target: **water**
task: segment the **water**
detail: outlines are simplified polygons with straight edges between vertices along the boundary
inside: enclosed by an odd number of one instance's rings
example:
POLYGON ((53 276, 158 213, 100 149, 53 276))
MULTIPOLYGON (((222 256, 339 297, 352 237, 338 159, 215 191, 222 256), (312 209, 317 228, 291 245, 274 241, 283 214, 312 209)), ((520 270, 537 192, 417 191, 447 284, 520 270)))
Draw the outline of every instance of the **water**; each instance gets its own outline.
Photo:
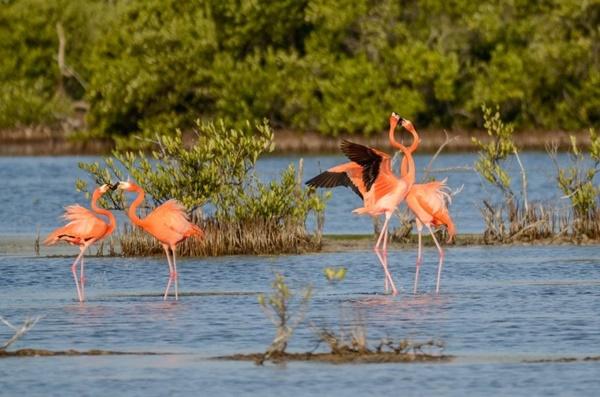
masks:
MULTIPOLYGON (((178 262, 183 296, 179 302, 162 302, 161 295, 168 274, 164 257, 136 258, 87 257, 87 303, 78 305, 69 266, 73 257, 0 256, 0 315, 17 324, 29 315, 44 315, 34 329, 11 348, 90 349, 172 353, 176 355, 0 359, 0 395, 54 396, 87 395, 161 396, 181 393, 211 395, 341 395, 350 396, 398 394, 407 395, 594 395, 600 386, 600 362, 550 363, 526 364, 523 359, 600 356, 600 247, 594 246, 507 247, 448 247, 440 296, 433 295, 436 265, 436 251, 426 248, 419 295, 410 294, 415 260, 414 249, 394 250, 389 253, 390 268, 401 291, 398 297, 382 295, 383 274, 372 252, 327 253, 296 256, 245 256, 210 258, 181 258, 178 262), (294 289, 312 283, 315 292, 307 317, 290 342, 289 351, 310 351, 317 345, 313 329, 326 326, 337 330, 340 323, 361 315, 373 345, 381 338, 443 339, 455 361, 445 364, 414 364, 336 365, 312 363, 293 363, 283 366, 209 360, 213 356, 264 351, 275 333, 258 306, 256 293, 267 292, 275 271, 283 272, 294 289), (322 274, 325 266, 347 266, 347 279, 337 285, 329 285, 322 274)), ((0 238, 15 234, 32 235, 38 226, 43 234, 57 226, 64 205, 85 200, 73 188, 75 177, 84 176, 76 167, 77 161, 94 161, 95 157, 27 158, 0 158, 0 238)), ((480 232, 483 226, 477 209, 483 198, 497 195, 485 187, 474 172, 436 173, 454 188, 464 184, 451 209, 460 232, 480 232)), ((372 230, 370 219, 348 215, 360 202, 349 189, 337 188, 326 212, 326 233, 366 233, 372 230)), ((559 200, 551 162, 544 153, 525 153, 522 158, 529 173, 530 199, 559 200)), ((258 171, 263 179, 272 178, 297 157, 270 157, 259 162, 258 171)), ((337 156, 305 157, 305 180, 344 159, 337 156)), ((469 154, 441 155, 435 168, 471 165, 475 156, 469 154)), ((422 170, 430 156, 416 156, 417 165, 422 170)), ((10 337, 9 330, 0 324, 0 341, 10 337)))
MULTIPOLYGON (((592 395, 600 385, 600 362, 525 364, 523 359, 600 356, 600 266, 597 247, 550 246, 545 247, 448 247, 441 296, 433 295, 435 276, 435 250, 426 249, 419 295, 410 294, 416 252, 410 249, 390 252, 390 265, 401 292, 397 298, 380 294, 383 287, 383 274, 371 252, 336 253, 284 256, 247 256, 212 258, 182 258, 179 262, 182 297, 179 302, 162 302, 160 295, 166 282, 167 268, 164 258, 87 258, 88 302, 79 306, 69 268, 70 257, 0 257, 0 313, 16 323, 28 315, 45 315, 35 328, 14 346, 53 349, 101 349, 182 353, 176 355, 0 359, 2 395, 106 395, 107 390, 119 391, 120 396, 149 396, 202 391, 208 395, 378 395, 401 390, 403 395, 501 395, 592 395), (373 344, 383 337, 445 340, 447 353, 458 357, 449 364, 414 364, 340 365, 304 363, 258 367, 248 362, 208 361, 211 356, 264 350, 273 335, 273 328, 258 306, 256 292, 267 292, 275 271, 283 272, 295 289, 310 283, 316 290, 305 322, 298 329, 289 346, 290 351, 312 350, 317 342, 311 327, 327 326, 337 330, 342 318, 347 322, 361 314, 373 344), (323 266, 347 266, 347 280, 330 286, 322 274, 323 266)), ((0 341, 10 336, 6 328, 0 328, 0 341)))
MULTIPOLYGON (((100 157, 0 157, 0 180, 2 184, 0 191, 0 234, 34 234, 38 226, 43 235, 59 224, 59 218, 65 205, 77 202, 86 204, 82 194, 75 191, 74 184, 78 177, 86 179, 87 175, 76 167, 79 161, 89 162, 100 161, 100 157)), ((479 208, 485 198, 501 197, 499 193, 481 181, 480 176, 471 170, 455 170, 448 172, 436 172, 432 174, 438 179, 448 178, 448 185, 454 189, 462 188, 461 193, 456 196, 450 209, 459 233, 481 233, 484 227, 479 208)), ((361 206, 361 200, 349 189, 340 187, 333 190, 333 196, 326 209, 325 233, 338 234, 364 234, 373 231, 371 218, 351 215, 352 209, 361 206)), ((521 155, 528 174, 530 200, 538 200, 560 205, 567 205, 555 183, 556 170, 547 154, 542 152, 528 152, 521 155)), ((260 159, 256 170, 263 179, 275 178, 292 162, 298 164, 299 156, 274 156, 260 159)), ((335 165, 347 161, 343 156, 330 156, 310 156, 304 158, 304 181, 335 165)), ((434 164, 434 169, 446 169, 473 165, 476 155, 466 153, 441 155, 434 164)), ((423 171, 432 155, 420 154, 415 156, 417 168, 423 171)), ((512 175, 518 178, 518 168, 516 164, 508 164, 512 175)), ((520 191, 520 182, 515 178, 514 185, 515 191, 520 191)), ((565 154, 561 154, 558 161, 563 164, 567 159, 565 154)))

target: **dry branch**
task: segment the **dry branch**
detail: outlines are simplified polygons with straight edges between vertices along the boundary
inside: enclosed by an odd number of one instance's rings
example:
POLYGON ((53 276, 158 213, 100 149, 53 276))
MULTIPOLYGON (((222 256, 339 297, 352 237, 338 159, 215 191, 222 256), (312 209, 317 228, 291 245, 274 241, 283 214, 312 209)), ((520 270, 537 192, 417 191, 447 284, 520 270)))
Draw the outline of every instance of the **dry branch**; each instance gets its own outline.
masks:
POLYGON ((66 39, 63 27, 61 23, 57 21, 56 28, 59 44, 58 46, 57 61, 61 76, 60 77, 60 87, 61 93, 64 93, 63 77, 74 77, 84 90, 87 90, 87 83, 83 79, 76 71, 66 64, 65 59, 66 39))
POLYGON ((15 326, 2 317, 0 315, 0 321, 10 328, 15 332, 14 335, 5 342, 0 346, 0 350, 4 350, 23 336, 30 330, 34 327, 41 317, 42 316, 31 317, 26 319, 21 326, 15 326))
POLYGON ((446 130, 444 130, 445 138, 444 142, 441 144, 436 152, 430 160, 427 166, 424 171, 423 180, 426 180, 429 176, 430 172, 431 174, 433 164, 440 154, 444 148, 446 146, 454 140, 455 140, 459 137, 455 136, 451 138, 450 139, 449 135, 446 130))

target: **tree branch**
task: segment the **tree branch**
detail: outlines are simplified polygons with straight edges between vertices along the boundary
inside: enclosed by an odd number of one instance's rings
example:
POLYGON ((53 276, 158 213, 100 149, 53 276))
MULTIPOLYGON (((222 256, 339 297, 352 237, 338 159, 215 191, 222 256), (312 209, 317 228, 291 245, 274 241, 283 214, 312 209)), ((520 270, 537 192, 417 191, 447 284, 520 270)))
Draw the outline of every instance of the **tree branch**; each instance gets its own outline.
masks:
POLYGON ((427 166, 424 171, 423 180, 426 180, 431 172, 431 168, 433 164, 444 148, 446 146, 450 143, 458 138, 457 136, 450 138, 449 135, 446 130, 444 130, 445 138, 445 140, 440 146, 434 155, 430 160, 427 166))
POLYGON ((2 345, 0 346, 0 350, 4 350, 19 339, 35 326, 35 325, 39 320, 42 316, 31 317, 33 318, 27 318, 22 325, 18 327, 13 325, 2 317, 0 315, 0 321, 13 330, 16 333, 2 345))
POLYGON ((524 203, 525 211, 528 212, 528 206, 527 185, 527 178, 525 170, 523 165, 518 154, 518 152, 515 147, 513 152, 518 163, 521 171, 522 183, 522 194, 524 203))

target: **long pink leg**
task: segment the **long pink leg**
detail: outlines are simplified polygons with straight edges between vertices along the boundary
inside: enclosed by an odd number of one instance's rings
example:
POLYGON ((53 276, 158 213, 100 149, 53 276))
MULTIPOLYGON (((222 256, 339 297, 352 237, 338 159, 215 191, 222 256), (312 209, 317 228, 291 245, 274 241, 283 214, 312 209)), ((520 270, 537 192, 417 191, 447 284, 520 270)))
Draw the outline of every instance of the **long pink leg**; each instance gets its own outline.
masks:
POLYGON ((416 267, 414 287, 413 293, 416 294, 417 292, 418 283, 420 270, 420 267, 422 263, 422 228, 423 226, 421 222, 417 219, 416 221, 418 237, 418 249, 416 263, 416 267))
POLYGON ((393 295, 397 295, 397 290, 387 266, 387 252, 385 242, 386 244, 386 236, 388 224, 391 217, 391 213, 386 213, 386 219, 382 228, 381 232, 374 249, 381 263, 384 270, 385 275, 391 286, 393 295), (383 239, 384 245, 383 252, 381 252, 379 246, 383 239))
MULTIPOLYGON (((388 276, 384 277, 384 290, 386 294, 388 292, 390 288, 389 283, 389 281, 387 277, 388 276)), ((381 259, 380 260, 381 262, 381 259)))
POLYGON ((83 246, 85 247, 80 247, 80 254, 78 255, 73 263, 71 268, 73 276, 75 281, 77 292, 78 298, 80 302, 83 302, 83 298, 79 284, 78 280, 77 271, 77 264, 81 259, 87 247, 83 246))
MULTIPOLYGON (((385 265, 386 271, 387 269, 387 236, 388 238, 387 231, 389 219, 391 218, 391 212, 389 216, 386 213, 385 232, 383 242, 383 254, 385 265)), ((387 272, 392 289, 392 293, 393 295, 397 295, 398 293, 393 281, 390 271, 387 272)))
POLYGON ((387 293, 389 289, 389 279, 387 270, 387 267, 382 256, 379 248, 382 242, 383 236, 385 232, 386 231, 382 228, 380 232, 380 234, 376 243, 373 249, 381 264, 384 271, 384 289, 385 293, 387 293))
POLYGON ((176 264, 176 246, 175 246, 171 248, 172 252, 173 273, 173 276, 175 280, 175 300, 178 300, 178 276, 176 264))
POLYGON ((170 249, 167 245, 163 245, 166 254, 169 267, 169 277, 167 285, 165 291, 164 295, 163 300, 166 300, 168 295, 169 290, 172 282, 173 277, 172 276, 173 272, 173 268, 171 262, 168 250, 170 249))
POLYGON ((85 285, 84 266, 84 257, 82 257, 80 261, 80 282, 82 298, 85 300, 85 285))
POLYGON ((442 269, 443 265, 444 256, 444 252, 437 240, 430 226, 428 224, 427 226, 435 244, 438 250, 439 256, 439 260, 437 276, 436 287, 436 293, 439 293, 441 274, 442 269))
MULTIPOLYGON (((378 248, 376 248, 375 246, 374 251, 378 258, 385 272, 386 267, 384 263, 384 260, 378 248)), ((389 290, 389 280, 387 276, 387 274, 385 274, 384 277, 384 291, 386 294, 389 290)))

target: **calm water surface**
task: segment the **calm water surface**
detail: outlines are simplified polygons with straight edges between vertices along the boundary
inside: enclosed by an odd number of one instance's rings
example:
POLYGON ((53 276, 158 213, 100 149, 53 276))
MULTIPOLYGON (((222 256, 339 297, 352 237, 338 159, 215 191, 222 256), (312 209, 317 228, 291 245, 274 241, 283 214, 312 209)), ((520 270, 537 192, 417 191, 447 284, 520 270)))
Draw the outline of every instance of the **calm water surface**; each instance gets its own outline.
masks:
MULTIPOLYGON (((600 362, 525 364, 524 359, 600 356, 600 247, 594 246, 516 247, 448 247, 440 296, 433 295, 436 265, 436 251, 426 249, 419 294, 410 294, 416 253, 412 249, 390 251, 390 268, 402 293, 396 297, 382 295, 383 274, 371 252, 332 253, 295 256, 247 256, 179 259, 182 297, 179 302, 162 302, 160 295, 166 282, 167 266, 164 258, 86 258, 88 303, 78 305, 69 267, 72 257, 0 256, 0 314, 15 323, 30 315, 44 315, 35 328, 12 348, 33 347, 52 349, 101 349, 179 353, 174 355, 0 359, 0 395, 52 396, 85 395, 161 396, 178 394, 287 396, 292 395, 404 395, 408 396, 521 395, 595 395, 600 387, 600 362), (290 344, 290 351, 313 350, 317 344, 313 328, 326 327, 335 328, 360 316, 367 325, 369 338, 375 343, 382 337, 445 340, 447 353, 458 357, 449 364, 341 365, 294 363, 282 366, 208 360, 215 355, 263 351, 275 333, 258 306, 256 292, 267 292, 275 271, 283 272, 295 289, 311 283, 316 290, 305 322, 299 327, 290 344), (330 286, 321 274, 325 266, 347 266, 347 280, 330 286)), ((73 188, 74 179, 82 174, 76 169, 76 161, 96 158, 41 158, 0 158, 0 209, 0 234, 33 234, 38 225, 43 233, 56 226, 64 204, 83 201, 73 188)), ((465 186, 451 208, 460 232, 481 232, 478 206, 482 198, 490 195, 473 172, 456 172, 446 175, 451 187, 465 186)), ((369 220, 348 215, 359 203, 350 190, 336 189, 326 212, 327 233, 364 233, 372 228, 369 220)), ((559 195, 554 186, 552 166, 544 153, 527 153, 523 158, 529 172, 531 199, 557 200, 559 195)), ((265 180, 276 176, 294 157, 272 157, 260 161, 258 171, 265 180)), ((305 179, 343 160, 336 156, 305 157, 305 179)), ((435 167, 452 167, 472 164, 472 154, 442 155, 435 167)), ((0 341, 10 336, 7 328, 0 326, 0 341)), ((417 157, 417 163, 422 169, 429 157, 417 157)))
MULTIPOLYGON (((432 294, 435 276, 435 252, 427 248, 420 293, 410 294, 415 254, 411 249, 390 252, 390 266, 402 292, 396 297, 381 295, 384 277, 371 252, 362 252, 265 257, 182 258, 179 262, 182 297, 179 302, 162 302, 160 295, 168 274, 164 258, 89 258, 86 262, 88 273, 87 304, 78 305, 68 263, 73 258, 0 257, 0 313, 16 323, 26 315, 43 314, 44 318, 15 348, 28 346, 51 349, 103 349, 184 353, 170 356, 151 356, 0 359, 0 378, 3 382, 1 395, 104 395, 108 389, 125 396, 162 395, 202 390, 211 395, 253 394, 258 395, 336 395, 358 396, 394 392, 409 395, 475 395, 593 395, 600 385, 600 362, 525 364, 524 359, 600 355, 600 268, 598 247, 553 246, 549 247, 450 247, 439 297, 432 294), (316 291, 305 323, 299 328, 290 345, 290 350, 312 350, 317 345, 312 327, 337 327, 361 315, 368 328, 368 337, 375 342, 382 337, 445 340, 447 353, 460 357, 451 364, 375 365, 341 365, 294 363, 284 366, 257 367, 250 363, 211 361, 206 357, 231 353, 262 351, 269 343, 274 330, 259 308, 255 293, 266 291, 275 271, 282 271, 295 288, 311 283, 316 291), (323 266, 347 266, 347 279, 338 285, 329 285, 322 275, 323 266)), ((0 329, 0 340, 9 336, 6 329, 0 329)))

